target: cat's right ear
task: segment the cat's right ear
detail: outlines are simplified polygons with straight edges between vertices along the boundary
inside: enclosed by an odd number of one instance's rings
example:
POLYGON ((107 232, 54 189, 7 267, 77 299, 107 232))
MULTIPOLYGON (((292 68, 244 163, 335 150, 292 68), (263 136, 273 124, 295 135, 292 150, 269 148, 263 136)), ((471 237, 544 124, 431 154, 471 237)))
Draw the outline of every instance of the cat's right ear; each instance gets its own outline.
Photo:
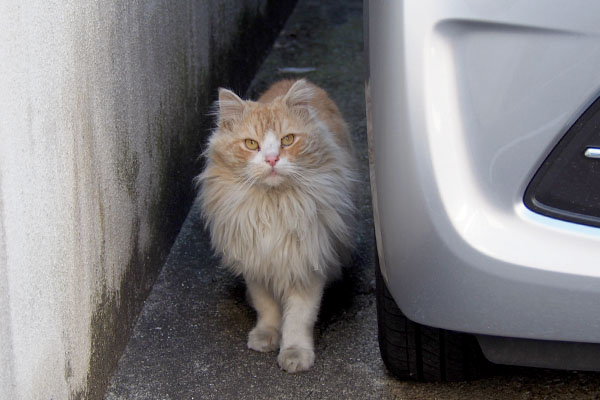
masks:
POLYGON ((241 118, 247 103, 230 90, 222 88, 219 88, 219 94, 217 104, 218 125, 221 127, 230 128, 233 123, 241 118))

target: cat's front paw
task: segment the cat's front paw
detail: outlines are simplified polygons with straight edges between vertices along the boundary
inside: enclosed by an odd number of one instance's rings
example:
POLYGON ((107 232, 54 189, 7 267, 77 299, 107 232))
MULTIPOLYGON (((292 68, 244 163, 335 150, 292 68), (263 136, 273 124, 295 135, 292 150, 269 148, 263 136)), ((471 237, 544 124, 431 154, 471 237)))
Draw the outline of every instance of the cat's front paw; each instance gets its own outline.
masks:
POLYGON ((268 352, 277 350, 279 346, 280 335, 279 331, 273 328, 263 328, 256 327, 250 331, 247 344, 250 349, 261 352, 268 352))
POLYGON ((292 346, 281 350, 278 356, 278 363, 281 368, 290 373, 294 373, 304 371, 306 371, 311 368, 314 363, 315 355, 313 350, 292 346))

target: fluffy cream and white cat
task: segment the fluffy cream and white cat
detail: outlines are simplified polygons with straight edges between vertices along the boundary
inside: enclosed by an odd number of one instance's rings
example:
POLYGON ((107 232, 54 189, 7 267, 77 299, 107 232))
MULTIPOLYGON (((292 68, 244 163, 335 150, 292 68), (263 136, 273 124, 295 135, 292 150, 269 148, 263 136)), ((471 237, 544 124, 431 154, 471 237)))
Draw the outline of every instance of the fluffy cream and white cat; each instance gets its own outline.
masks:
POLYGON ((217 127, 210 137, 206 153, 206 168, 198 178, 200 185, 199 201, 211 235, 212 246, 231 270, 245 279, 251 303, 257 312, 257 325, 249 332, 248 347, 261 352, 279 350, 278 362, 281 368, 289 372, 307 371, 314 363, 313 329, 326 282, 340 274, 341 258, 347 254, 353 237, 354 205, 354 166, 351 141, 347 127, 337 107, 324 90, 305 80, 283 80, 274 84, 256 101, 245 101, 229 90, 220 89, 217 105, 217 127))

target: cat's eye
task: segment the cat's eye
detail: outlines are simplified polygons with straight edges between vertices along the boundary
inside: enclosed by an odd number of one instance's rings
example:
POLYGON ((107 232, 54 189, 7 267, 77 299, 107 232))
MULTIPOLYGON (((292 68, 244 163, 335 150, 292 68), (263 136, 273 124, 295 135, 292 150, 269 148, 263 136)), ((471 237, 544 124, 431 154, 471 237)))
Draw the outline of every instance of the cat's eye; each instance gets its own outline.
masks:
POLYGON ((245 142, 246 147, 250 150, 257 150, 259 146, 258 144, 259 143, 254 140, 250 139, 246 139, 245 142))
POLYGON ((281 143, 283 146, 287 146, 291 145, 294 141, 294 135, 292 134, 288 134, 281 139, 281 143))

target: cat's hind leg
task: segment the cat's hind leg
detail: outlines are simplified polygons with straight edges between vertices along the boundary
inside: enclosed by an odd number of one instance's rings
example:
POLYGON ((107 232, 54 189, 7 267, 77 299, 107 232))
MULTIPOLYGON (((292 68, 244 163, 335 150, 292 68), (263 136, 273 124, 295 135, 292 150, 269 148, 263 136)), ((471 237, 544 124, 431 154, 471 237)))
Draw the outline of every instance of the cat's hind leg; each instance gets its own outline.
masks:
POLYGON ((261 352, 276 351, 279 347, 280 337, 281 309, 279 304, 273 297, 270 292, 259 283, 247 281, 247 287, 250 300, 257 313, 257 324, 250 332, 248 338, 248 348, 261 352))
POLYGON ((284 310, 282 326, 282 340, 280 352, 278 356, 278 362, 280 367, 286 371, 292 373, 304 371, 308 370, 314 363, 315 356, 314 352, 313 335, 313 329, 317 316, 325 283, 323 278, 317 277, 313 285, 308 288, 300 289, 291 289, 286 295, 284 299, 284 310))

